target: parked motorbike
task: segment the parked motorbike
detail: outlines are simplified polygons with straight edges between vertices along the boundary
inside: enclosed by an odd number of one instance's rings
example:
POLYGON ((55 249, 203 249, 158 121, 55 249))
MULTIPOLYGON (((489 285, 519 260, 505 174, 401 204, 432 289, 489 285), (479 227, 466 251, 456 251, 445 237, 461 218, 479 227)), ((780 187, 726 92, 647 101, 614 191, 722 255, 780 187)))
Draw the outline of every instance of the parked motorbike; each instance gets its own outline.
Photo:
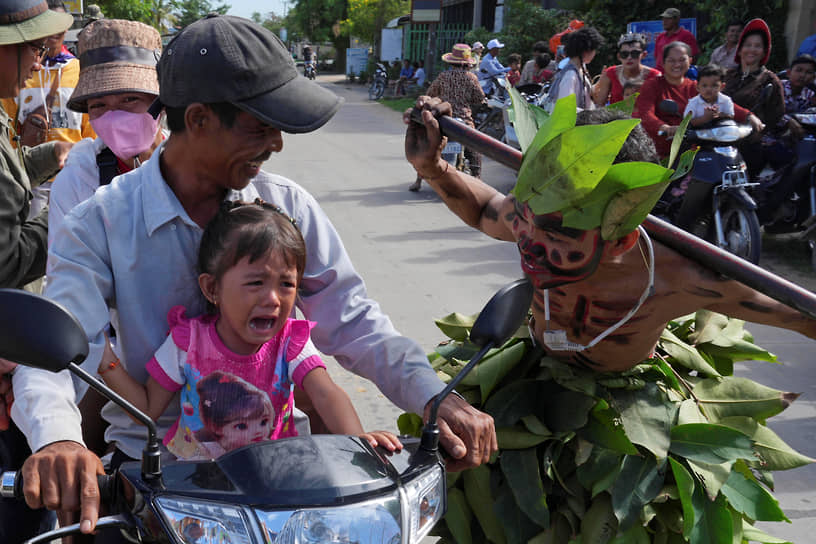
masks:
MULTIPOLYGON (((112 474, 98 477, 105 515, 98 520, 98 530, 119 530, 125 542, 205 544, 386 543, 418 543, 444 514, 447 507, 445 462, 438 447, 439 431, 436 421, 439 404, 492 348, 502 345, 522 324, 532 299, 533 287, 525 278, 509 284, 490 299, 474 325, 469 337, 481 349, 436 398, 420 439, 402 438, 404 450, 394 453, 372 448, 366 441, 354 436, 326 435, 299 436, 249 445, 232 451, 215 460, 162 464, 155 422, 79 366, 88 354, 87 337, 76 319, 61 306, 41 296, 18 290, 0 289, 0 357, 54 372, 69 370, 147 427, 147 439, 141 462, 126 462, 112 474)), ((14 472, 2 473, 0 496, 22 498, 22 475, 14 472)), ((59 528, 29 540, 29 544, 44 543, 63 536, 79 534, 79 523, 59 528)))
POLYGON ((373 79, 368 91, 370 101, 371 100, 378 100, 382 97, 387 87, 388 81, 388 75, 387 68, 381 63, 376 63, 376 68, 373 79))
MULTIPOLYGON (((749 182, 744 161, 736 146, 738 142, 751 135, 753 129, 748 125, 739 124, 731 120, 717 120, 704 127, 686 129, 684 144, 699 146, 690 175, 678 185, 671 185, 658 202, 653 213, 666 219, 680 227, 730 252, 755 264, 759 261, 761 250, 761 233, 756 211, 757 205, 746 189, 758 185, 749 182)), ((665 99, 657 107, 663 112, 678 113, 678 103, 665 99)))
POLYGON ((304 61, 304 73, 305 77, 311 80, 315 80, 317 71, 314 60, 304 61))

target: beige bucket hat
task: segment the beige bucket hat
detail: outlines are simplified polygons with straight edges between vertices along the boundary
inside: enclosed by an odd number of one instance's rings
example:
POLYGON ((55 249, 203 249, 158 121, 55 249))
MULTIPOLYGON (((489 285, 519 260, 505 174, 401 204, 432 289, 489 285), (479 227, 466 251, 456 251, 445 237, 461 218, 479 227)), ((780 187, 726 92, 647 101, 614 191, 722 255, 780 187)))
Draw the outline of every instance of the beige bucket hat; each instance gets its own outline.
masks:
POLYGON ((17 44, 32 41, 63 32, 73 24, 73 18, 70 14, 49 10, 47 0, 1 0, 0 5, 0 45, 17 44))
POLYGON ((101 19, 86 26, 78 36, 78 54, 81 68, 78 83, 68 103, 68 107, 75 111, 87 113, 87 99, 110 94, 129 92, 142 92, 158 96, 159 88, 156 65, 161 53, 161 36, 155 28, 139 22, 115 19, 101 19))

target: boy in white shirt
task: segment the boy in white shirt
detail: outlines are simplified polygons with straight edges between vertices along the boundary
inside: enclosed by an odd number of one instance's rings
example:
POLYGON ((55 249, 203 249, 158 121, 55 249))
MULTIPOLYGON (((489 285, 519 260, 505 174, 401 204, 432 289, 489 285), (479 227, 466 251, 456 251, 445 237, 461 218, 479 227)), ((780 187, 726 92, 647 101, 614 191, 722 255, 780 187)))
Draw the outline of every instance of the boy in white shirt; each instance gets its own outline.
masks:
POLYGON ((733 118, 734 114, 734 107, 732 99, 720 92, 724 85, 724 69, 717 64, 708 64, 699 70, 697 86, 699 94, 689 100, 684 112, 684 116, 692 112, 691 126, 696 127, 704 125, 714 120, 733 118))

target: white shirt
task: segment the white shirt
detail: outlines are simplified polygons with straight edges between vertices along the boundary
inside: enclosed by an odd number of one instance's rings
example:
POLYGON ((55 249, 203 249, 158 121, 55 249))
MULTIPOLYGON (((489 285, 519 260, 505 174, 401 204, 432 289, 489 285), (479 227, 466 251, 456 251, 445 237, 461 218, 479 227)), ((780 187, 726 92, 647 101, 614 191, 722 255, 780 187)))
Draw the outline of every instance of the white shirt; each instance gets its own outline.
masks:
MULTIPOLYGON (((684 118, 690 111, 692 114, 692 120, 701 117, 705 114, 705 107, 712 105, 705 101, 700 94, 689 100, 683 114, 684 118)), ((734 114, 734 105, 732 99, 720 91, 716 103, 721 114, 733 118, 734 114)))

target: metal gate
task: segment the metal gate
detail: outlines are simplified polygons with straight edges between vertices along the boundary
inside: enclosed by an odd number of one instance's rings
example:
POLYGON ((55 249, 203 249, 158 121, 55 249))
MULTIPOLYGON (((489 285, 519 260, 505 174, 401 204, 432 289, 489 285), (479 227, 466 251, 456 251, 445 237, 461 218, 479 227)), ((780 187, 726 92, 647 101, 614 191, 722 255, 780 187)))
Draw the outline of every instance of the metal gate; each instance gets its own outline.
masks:
MULTIPOLYGON (((412 23, 405 26, 404 43, 403 50, 406 58, 412 61, 425 60, 428 44, 429 24, 412 23)), ((437 26, 437 55, 435 61, 434 73, 438 73, 442 68, 441 54, 450 51, 453 45, 463 41, 464 36, 470 29, 470 25, 463 23, 442 23, 437 26)))

